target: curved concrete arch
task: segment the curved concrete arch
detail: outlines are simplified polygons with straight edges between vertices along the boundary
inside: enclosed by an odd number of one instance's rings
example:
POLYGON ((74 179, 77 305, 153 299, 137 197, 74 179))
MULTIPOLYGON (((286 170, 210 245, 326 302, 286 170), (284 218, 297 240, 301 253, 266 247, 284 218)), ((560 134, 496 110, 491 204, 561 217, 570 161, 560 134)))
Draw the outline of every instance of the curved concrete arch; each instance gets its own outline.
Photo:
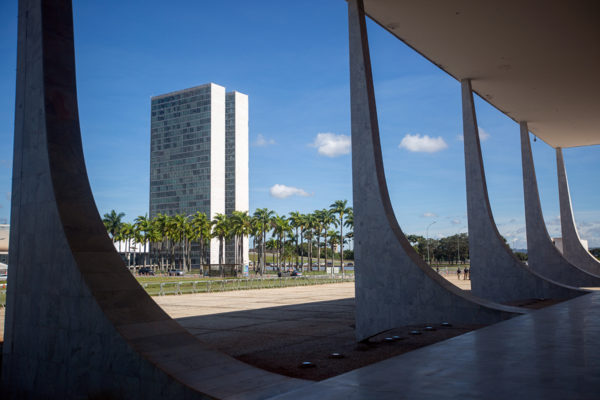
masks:
POLYGON ((524 198, 526 222, 528 257, 528 263, 529 267, 545 277, 567 285, 580 287, 585 286, 600 286, 600 276, 591 275, 569 262, 560 252, 552 242, 547 230, 543 217, 529 135, 527 122, 520 122, 520 129, 524 198))
POLYGON ((556 148, 557 169, 560 207, 561 224, 563 249, 563 256, 574 265, 587 272, 595 275, 600 276, 600 262, 588 251, 582 246, 575 222, 565 166, 561 147, 556 148))
POLYGON ((526 312, 522 309, 504 306, 472 296, 453 285, 432 270, 413 249, 398 225, 389 197, 382 158, 363 4, 361 0, 349 0, 349 24, 351 99, 353 196, 355 230, 356 300, 356 338, 361 340, 395 327, 412 324, 448 321, 456 323, 493 323, 526 312))
POLYGON ((463 79, 461 83, 465 161, 468 219, 471 286, 473 294, 485 298, 501 303, 534 298, 567 299, 585 293, 575 288, 566 286, 546 278, 519 261, 503 240, 494 221, 489 200, 480 144, 477 121, 470 79, 463 79))
POLYGON ((302 386, 307 382, 266 372, 233 359, 200 342, 160 309, 129 272, 108 237, 96 209, 86 173, 80 135, 77 105, 71 0, 20 0, 19 4, 17 82, 9 281, 2 372, 2 394, 9 398, 171 398, 192 399, 227 398, 234 394, 248 398, 263 398, 302 386))

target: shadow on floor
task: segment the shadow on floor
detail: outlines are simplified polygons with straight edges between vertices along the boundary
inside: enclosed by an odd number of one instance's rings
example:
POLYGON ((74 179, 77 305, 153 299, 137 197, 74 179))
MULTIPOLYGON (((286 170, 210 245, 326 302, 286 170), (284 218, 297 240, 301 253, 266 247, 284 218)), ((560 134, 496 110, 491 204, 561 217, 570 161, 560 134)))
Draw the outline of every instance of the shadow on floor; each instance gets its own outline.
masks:
POLYGON ((401 327, 376 336, 366 343, 356 343, 354 335, 354 298, 308 303, 181 318, 176 320, 200 340, 242 361, 269 371, 303 379, 322 380, 361 367, 480 328, 481 325, 441 327, 440 320, 419 326, 401 327), (308 368, 301 365, 306 361, 313 363, 308 368), (410 334, 415 329, 421 333, 417 335, 410 334), (432 330, 423 330, 428 325, 432 325, 432 330), (396 340, 384 340, 395 335, 396 340), (338 353, 342 356, 333 357, 331 353, 338 353))

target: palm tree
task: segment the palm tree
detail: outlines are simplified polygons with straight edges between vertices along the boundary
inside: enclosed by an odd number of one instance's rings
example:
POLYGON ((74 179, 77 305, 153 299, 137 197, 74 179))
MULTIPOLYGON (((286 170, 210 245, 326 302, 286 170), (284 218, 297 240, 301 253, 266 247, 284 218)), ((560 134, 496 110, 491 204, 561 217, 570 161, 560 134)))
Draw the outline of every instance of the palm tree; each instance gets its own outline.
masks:
POLYGON ((308 241, 308 253, 309 263, 308 270, 311 271, 312 269, 312 258, 313 242, 315 229, 317 225, 317 220, 314 214, 307 214, 305 217, 305 228, 307 231, 305 235, 308 241))
POLYGON ((191 235, 191 230, 188 219, 185 215, 181 214, 177 214, 172 217, 171 222, 171 233, 173 241, 173 253, 175 250, 175 243, 179 244, 180 252, 180 268, 185 271, 188 271, 187 259, 187 255, 189 246, 189 238, 191 235))
POLYGON ((215 217, 211 223, 213 225, 213 229, 212 233, 213 237, 217 237, 219 240, 219 266, 221 278, 223 275, 223 269, 224 245, 224 241, 229 235, 229 221, 226 215, 222 214, 216 214, 215 217))
POLYGON ((288 265, 292 263, 292 259, 296 254, 296 259, 297 261, 296 243, 295 236, 290 225, 287 236, 287 240, 284 241, 283 246, 283 256, 284 262, 288 262, 288 265))
POLYGON ((167 249, 169 264, 169 268, 175 268, 175 245, 177 238, 177 230, 173 216, 165 215, 165 220, 164 231, 167 245, 167 249))
POLYGON ((147 218, 147 214, 143 216, 139 216, 135 219, 134 223, 135 233, 135 239, 138 244, 143 244, 144 258, 144 266, 146 266, 148 262, 148 250, 147 246, 150 238, 152 229, 150 220, 147 218))
POLYGON ((339 215, 340 239, 340 261, 341 265, 342 277, 346 274, 344 273, 343 258, 343 232, 344 216, 349 214, 351 209, 350 207, 347 207, 347 200, 338 200, 329 206, 332 213, 339 215))
POLYGON ((240 265, 244 263, 243 254, 244 241, 244 237, 248 235, 250 231, 251 225, 251 221, 247 211, 236 211, 238 210, 232 212, 230 219, 231 225, 231 234, 234 238, 234 244, 235 264, 240 265))
POLYGON ((303 215, 297 211, 292 211, 294 212, 290 212, 290 216, 289 220, 291 228, 295 229, 295 231, 296 231, 294 236, 295 240, 296 256, 295 264, 297 269, 298 265, 298 257, 300 252, 300 248, 298 246, 298 242, 299 230, 302 225, 303 215))
POLYGON ((258 257, 254 264, 255 273, 262 273, 259 267, 261 259, 260 254, 257 250, 257 243, 260 247, 261 242, 260 237, 261 239, 261 232, 259 220, 254 216, 250 218, 249 235, 254 238, 253 245, 254 250, 258 257))
POLYGON ((281 263, 283 252, 283 240, 285 233, 291 231, 288 221, 285 217, 276 215, 272 221, 273 230, 273 234, 278 236, 278 255, 277 260, 279 269, 281 267, 281 263))
POLYGON ((134 237, 134 228, 132 224, 126 222, 121 224, 120 235, 121 240, 125 241, 125 249, 127 264, 128 268, 131 264, 130 255, 130 247, 131 241, 134 237))
POLYGON ((320 243, 322 227, 323 227, 322 220, 321 210, 315 210, 312 215, 314 216, 313 230, 316 237, 317 243, 317 262, 318 270, 320 270, 320 243))
POLYGON ((339 239, 337 236, 337 232, 334 230, 329 230, 328 234, 330 238, 330 243, 332 254, 332 262, 331 275, 333 278, 334 272, 334 257, 335 251, 334 253, 335 246, 339 243, 339 239))
POLYGON ((300 230, 300 254, 301 260, 300 264, 301 266, 301 270, 304 270, 304 252, 303 248, 304 240, 304 231, 307 227, 308 222, 307 215, 301 213, 298 217, 298 222, 300 230))
POLYGON ((210 223, 205 213, 198 211, 192 216, 191 225, 191 240, 197 242, 199 246, 200 260, 200 269, 204 275, 204 247, 207 240, 210 240, 210 223))
POLYGON ((242 226, 239 247, 239 251, 240 263, 245 264, 248 260, 244 259, 244 239, 246 237, 249 243, 249 236, 251 235, 253 228, 253 221, 251 216, 250 216, 248 211, 244 211, 240 213, 241 224, 242 226))
POLYGON ((163 270, 165 269, 165 251, 168 250, 168 234, 167 236, 168 228, 168 215, 158 213, 153 220, 153 228, 154 226, 153 238, 158 244, 157 249, 160 260, 160 269, 163 270))
POLYGON ((353 230, 354 226, 353 215, 353 209, 351 206, 349 209, 350 211, 347 216, 345 223, 344 221, 344 226, 349 229, 351 229, 346 235, 345 237, 348 238, 348 242, 353 241, 353 230))
POLYGON ((118 231, 114 234, 113 239, 114 242, 118 243, 118 251, 121 256, 121 244, 124 240, 124 236, 122 230, 122 224, 121 224, 118 231))
POLYGON ((159 247, 162 243, 163 239, 162 235, 158 228, 157 219, 155 218, 150 220, 149 221, 149 230, 147 234, 147 239, 151 244, 150 249, 153 255, 154 260, 151 259, 150 262, 153 266, 160 263, 160 268, 162 268, 162 260, 159 260, 159 257, 161 248, 159 247))
POLYGON ((326 209, 320 210, 319 215, 322 230, 324 238, 325 260, 325 269, 327 266, 327 245, 328 231, 330 226, 336 222, 335 218, 331 211, 326 209))
POLYGON ((122 222, 122 218, 126 215, 121 212, 117 214, 115 210, 111 210, 111 212, 104 214, 103 221, 108 233, 113 241, 116 242, 116 237, 121 228, 122 222))
POLYGON ((274 238, 270 238, 265 244, 265 248, 271 250, 272 258, 273 260, 274 258, 274 252, 277 250, 278 244, 277 240, 274 238))
POLYGON ((274 212, 265 208, 261 209, 257 209, 254 214, 254 216, 257 220, 261 230, 262 234, 261 242, 262 246, 262 261, 261 274, 264 272, 265 268, 266 241, 266 232, 270 227, 271 220, 274 216, 274 212))

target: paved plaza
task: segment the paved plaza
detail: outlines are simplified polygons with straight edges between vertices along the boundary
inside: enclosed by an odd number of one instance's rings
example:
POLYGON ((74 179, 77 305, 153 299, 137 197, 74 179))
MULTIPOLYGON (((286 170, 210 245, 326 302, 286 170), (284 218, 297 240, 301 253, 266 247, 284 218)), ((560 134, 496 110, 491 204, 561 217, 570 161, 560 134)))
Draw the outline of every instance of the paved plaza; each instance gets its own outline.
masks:
MULTIPOLYGON (((278 307, 315 303, 328 303, 339 312, 331 312, 328 318, 344 319, 348 324, 353 324, 354 288, 354 282, 349 283, 283 288, 222 292, 174 296, 152 297, 172 318, 176 319, 185 327, 198 337, 208 339, 214 328, 229 326, 223 320, 238 321, 243 328, 241 314, 224 314, 278 307), (202 327, 197 325, 191 317, 209 316, 217 313, 211 321, 205 318, 202 327)), ((464 290, 470 290, 470 281, 457 280, 455 274, 450 273, 446 276, 441 272, 448 280, 464 290)), ((287 320, 294 319, 299 311, 287 311, 279 314, 276 319, 287 320)), ((0 306, 0 340, 4 339, 4 324, 5 308, 0 306)), ((242 318, 247 318, 250 314, 259 324, 260 312, 255 311, 242 318)), ((271 310, 271 317, 275 315, 271 310)))
MULTIPOLYGON (((293 377, 311 380, 321 380, 389 358, 481 327, 480 325, 457 326, 441 328, 440 321, 423 321, 438 325, 436 331, 423 331, 423 335, 410 335, 412 329, 422 330, 425 326, 400 327, 374 337, 366 343, 356 343, 354 324, 355 320, 354 282, 332 284, 190 295, 155 297, 156 302, 173 318, 200 340, 244 362, 269 371, 293 377), (313 363, 314 368, 301 368, 301 364, 306 361, 313 363), (384 339, 391 336, 399 337, 395 342, 389 342, 384 339), (332 358, 331 353, 340 353, 343 358, 332 358)), ((459 285, 468 287, 468 281, 459 280, 459 285)), ((449 275, 450 280, 456 281, 456 275, 449 275)))

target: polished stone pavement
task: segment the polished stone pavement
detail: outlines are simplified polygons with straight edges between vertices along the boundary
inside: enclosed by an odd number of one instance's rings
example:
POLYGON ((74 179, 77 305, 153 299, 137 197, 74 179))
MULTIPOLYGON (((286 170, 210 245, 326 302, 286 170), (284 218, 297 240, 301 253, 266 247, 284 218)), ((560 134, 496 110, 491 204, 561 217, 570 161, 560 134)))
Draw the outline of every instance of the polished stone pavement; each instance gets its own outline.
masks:
MULTIPOLYGON (((298 390, 282 394, 274 399, 448 399, 453 398, 476 399, 600 399, 600 291, 593 293, 475 331, 319 382, 308 382, 298 390)), ((224 313, 246 310, 257 312, 266 307, 334 301, 349 301, 353 296, 353 283, 218 293, 207 295, 170 296, 155 298, 162 308, 185 325, 185 317, 214 314, 216 324, 229 323, 234 319, 224 320, 224 313)), ((269 398, 278 391, 265 390, 253 398, 269 398)), ((466 289, 468 283, 461 280, 459 284, 466 289)), ((455 282, 455 275, 449 274, 448 279, 455 282)), ((201 336, 205 333, 197 331, 194 335, 201 336)), ((238 317, 236 323, 244 323, 238 317)), ((280 393, 286 390, 281 386, 280 393)))
POLYGON ((600 292, 597 291, 574 299, 472 332, 326 380, 274 397, 279 400, 290 399, 479 399, 600 399, 600 292))

